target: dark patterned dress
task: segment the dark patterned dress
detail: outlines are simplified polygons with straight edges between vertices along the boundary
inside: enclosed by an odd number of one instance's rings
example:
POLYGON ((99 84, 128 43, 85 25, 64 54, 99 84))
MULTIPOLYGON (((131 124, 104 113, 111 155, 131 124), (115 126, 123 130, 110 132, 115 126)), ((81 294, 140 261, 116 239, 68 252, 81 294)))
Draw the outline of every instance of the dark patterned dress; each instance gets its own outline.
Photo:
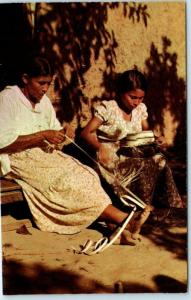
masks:
POLYGON ((118 196, 124 195, 124 191, 121 186, 120 182, 126 183, 126 186, 143 201, 148 204, 152 204, 156 207, 182 207, 182 202, 174 181, 171 170, 165 157, 155 142, 149 145, 132 147, 125 147, 121 148, 121 144, 120 140, 124 138, 129 134, 142 132, 142 120, 148 118, 147 109, 144 103, 142 103, 135 108, 132 113, 131 121, 124 120, 122 112, 115 100, 104 101, 94 109, 94 115, 102 120, 103 124, 99 127, 98 134, 99 140, 107 147, 110 158, 110 163, 99 168, 100 175, 108 182, 118 196), (108 177, 108 172, 112 175, 108 177))

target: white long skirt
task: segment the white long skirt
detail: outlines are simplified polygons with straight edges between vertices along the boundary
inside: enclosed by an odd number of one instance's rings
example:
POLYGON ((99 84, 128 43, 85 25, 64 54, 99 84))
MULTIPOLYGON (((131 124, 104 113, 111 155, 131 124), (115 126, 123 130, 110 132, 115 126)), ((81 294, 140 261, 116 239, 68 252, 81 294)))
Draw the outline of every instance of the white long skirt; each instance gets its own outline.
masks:
POLYGON ((34 148, 22 152, 10 155, 11 166, 13 177, 22 187, 30 209, 37 227, 43 231, 56 232, 62 234, 73 234, 79 232, 83 229, 86 228, 98 218, 107 206, 112 202, 101 186, 99 178, 96 172, 87 166, 84 165, 74 158, 59 151, 55 151, 52 153, 47 153, 38 148, 34 148))

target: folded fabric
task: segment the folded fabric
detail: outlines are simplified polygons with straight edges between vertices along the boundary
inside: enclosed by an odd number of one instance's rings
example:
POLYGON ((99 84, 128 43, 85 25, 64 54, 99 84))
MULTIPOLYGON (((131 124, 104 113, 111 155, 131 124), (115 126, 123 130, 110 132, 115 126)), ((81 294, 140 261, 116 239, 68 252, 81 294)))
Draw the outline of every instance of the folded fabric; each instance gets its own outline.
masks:
POLYGON ((125 138, 120 141, 120 147, 133 147, 138 146, 151 144, 155 142, 155 138, 153 132, 150 130, 146 131, 143 131, 138 133, 132 134, 127 135, 125 138))

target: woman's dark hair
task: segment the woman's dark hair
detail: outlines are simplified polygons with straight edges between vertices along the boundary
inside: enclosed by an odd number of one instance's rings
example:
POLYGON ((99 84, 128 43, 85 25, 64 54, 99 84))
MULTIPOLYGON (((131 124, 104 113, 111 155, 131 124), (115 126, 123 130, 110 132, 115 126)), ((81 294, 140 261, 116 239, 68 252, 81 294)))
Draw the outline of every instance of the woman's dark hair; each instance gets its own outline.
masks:
POLYGON ((122 94, 136 89, 140 89, 144 91, 145 93, 147 90, 147 82, 145 77, 142 73, 135 69, 131 70, 129 70, 119 75, 117 82, 117 92, 118 94, 122 94))
POLYGON ((48 75, 53 76, 54 72, 53 68, 50 63, 50 59, 49 59, 43 55, 43 56, 32 52, 31 54, 27 54, 23 57, 17 57, 17 59, 11 60, 2 65, 0 69, 0 90, 4 89, 6 85, 14 85, 23 86, 22 75, 26 73, 29 77, 48 76, 48 75))
POLYGON ((53 76, 54 72, 54 71, 48 60, 44 57, 40 56, 27 56, 22 62, 19 69, 20 69, 20 74, 22 77, 22 74, 26 73, 30 78, 41 76, 46 76, 50 75, 53 76))

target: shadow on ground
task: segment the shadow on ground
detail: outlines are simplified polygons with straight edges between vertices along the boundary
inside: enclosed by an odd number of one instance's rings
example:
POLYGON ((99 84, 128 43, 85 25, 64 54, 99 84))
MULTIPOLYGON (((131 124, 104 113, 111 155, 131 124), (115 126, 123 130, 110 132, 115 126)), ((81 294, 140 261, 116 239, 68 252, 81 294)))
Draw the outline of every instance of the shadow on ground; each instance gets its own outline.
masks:
POLYGON ((12 260, 4 261, 3 266, 3 290, 4 294, 8 295, 25 294, 51 294, 84 293, 112 293, 112 289, 105 286, 96 281, 91 280, 81 274, 76 274, 69 271, 64 270, 64 267, 59 268, 55 269, 49 269, 45 267, 41 264, 25 265, 18 261, 12 260))
POLYGON ((135 283, 122 282, 121 285, 122 285, 121 289, 123 292, 124 293, 154 293, 152 292, 161 293, 185 293, 187 290, 187 284, 181 282, 175 279, 165 275, 157 275, 153 277, 153 280, 156 286, 156 287, 155 291, 145 285, 142 285, 135 283))
POLYGON ((148 238, 158 246, 163 248, 171 252, 175 255, 177 259, 187 260, 187 233, 186 229, 187 223, 187 209, 174 208, 169 209, 161 209, 155 210, 147 222, 143 227, 142 234, 148 238))
POLYGON ((127 282, 117 282, 111 287, 105 286, 97 281, 91 280, 84 276, 64 270, 64 268, 56 269, 49 269, 40 264, 35 264, 30 267, 25 265, 20 262, 11 260, 7 262, 4 260, 3 267, 3 294, 5 295, 48 294, 60 294, 101 293, 153 293, 155 292, 162 293, 166 292, 171 293, 182 293, 187 291, 187 285, 176 280, 168 276, 162 275, 157 275, 153 277, 156 288, 152 289, 146 285, 137 283, 127 282))

